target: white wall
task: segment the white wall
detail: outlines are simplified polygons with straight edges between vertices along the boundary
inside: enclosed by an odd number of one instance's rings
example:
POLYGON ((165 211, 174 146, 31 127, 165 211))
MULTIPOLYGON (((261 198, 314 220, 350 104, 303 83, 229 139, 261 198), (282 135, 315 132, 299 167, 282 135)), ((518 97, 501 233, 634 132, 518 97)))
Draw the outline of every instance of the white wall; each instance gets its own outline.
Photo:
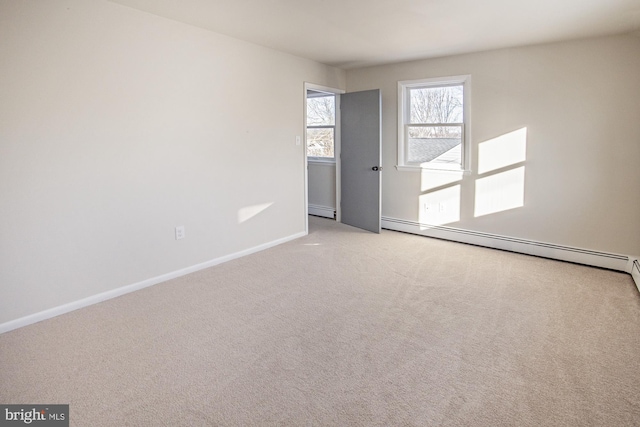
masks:
MULTIPOLYGON (((464 55, 351 70, 347 71, 347 91, 381 88, 383 100, 383 216, 568 246, 635 256, 640 254, 640 38, 633 36, 617 36, 464 55), (472 173, 465 176, 447 173, 397 171, 393 166, 397 164, 397 81, 466 74, 471 74, 471 117, 472 173), (526 131, 526 159, 490 172, 478 173, 480 147, 489 148, 506 142, 495 138, 515 131, 509 144, 522 144, 522 133, 526 131), (524 200, 523 206, 500 210, 509 196, 508 191, 520 192, 524 200), (524 170, 524 183, 519 183, 507 173, 516 169, 524 170), (445 204, 445 213, 438 210, 424 211, 424 204, 445 204), (498 210, 489 214, 479 215, 478 205, 483 204, 498 210), (508 180, 487 191, 487 184, 502 177, 508 180)), ((496 159, 485 152, 483 161, 496 159)))
POLYGON ((304 81, 335 87, 345 87, 345 72, 105 1, 61 0, 0 1, 0 225, 0 324, 5 322, 303 232, 305 227, 303 146, 295 146, 295 135, 303 135, 304 81), (187 239, 175 241, 174 226, 185 225, 187 239))

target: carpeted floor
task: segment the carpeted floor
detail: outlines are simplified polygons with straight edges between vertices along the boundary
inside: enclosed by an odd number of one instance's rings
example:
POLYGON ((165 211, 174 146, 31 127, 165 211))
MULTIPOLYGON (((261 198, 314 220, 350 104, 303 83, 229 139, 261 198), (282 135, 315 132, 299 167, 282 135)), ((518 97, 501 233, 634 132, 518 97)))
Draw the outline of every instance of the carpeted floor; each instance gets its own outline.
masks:
POLYGON ((324 219, 311 217, 308 237, 49 320, 0 335, 0 403, 70 403, 71 426, 248 426, 252 425, 323 426, 640 426, 640 296, 630 276, 615 272, 388 231, 372 234, 324 219))

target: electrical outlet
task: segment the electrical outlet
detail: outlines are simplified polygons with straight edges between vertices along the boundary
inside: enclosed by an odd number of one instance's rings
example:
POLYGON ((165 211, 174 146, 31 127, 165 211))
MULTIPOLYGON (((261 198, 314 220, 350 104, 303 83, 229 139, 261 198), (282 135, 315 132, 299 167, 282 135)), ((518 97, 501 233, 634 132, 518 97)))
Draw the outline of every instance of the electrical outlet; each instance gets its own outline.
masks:
POLYGON ((183 226, 177 226, 175 229, 175 239, 177 240, 184 239, 186 236, 185 231, 185 227, 183 226))
POLYGON ((446 204, 441 202, 440 201, 439 208, 439 212, 446 212, 446 204))

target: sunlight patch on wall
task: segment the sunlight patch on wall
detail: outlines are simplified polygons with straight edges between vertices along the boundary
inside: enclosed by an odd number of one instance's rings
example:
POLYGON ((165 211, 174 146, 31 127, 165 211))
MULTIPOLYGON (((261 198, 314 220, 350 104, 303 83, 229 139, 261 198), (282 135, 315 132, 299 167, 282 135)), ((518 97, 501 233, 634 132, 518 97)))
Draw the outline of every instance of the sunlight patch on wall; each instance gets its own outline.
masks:
POLYGON ((524 127, 517 130, 480 143, 478 147, 478 173, 481 174, 526 161, 526 152, 527 128, 524 127))
POLYGON ((475 217, 481 216, 524 206, 524 195, 525 167, 523 166, 476 180, 475 197, 475 217))
POLYGON ((460 201, 461 185, 456 185, 444 189, 424 194, 419 197, 419 221, 421 224, 436 225, 442 225, 459 221, 460 219, 460 201))
POLYGON ((273 205, 273 201, 268 203, 265 203, 249 206, 239 209, 238 214, 238 223, 240 224, 254 217, 268 208, 273 205))

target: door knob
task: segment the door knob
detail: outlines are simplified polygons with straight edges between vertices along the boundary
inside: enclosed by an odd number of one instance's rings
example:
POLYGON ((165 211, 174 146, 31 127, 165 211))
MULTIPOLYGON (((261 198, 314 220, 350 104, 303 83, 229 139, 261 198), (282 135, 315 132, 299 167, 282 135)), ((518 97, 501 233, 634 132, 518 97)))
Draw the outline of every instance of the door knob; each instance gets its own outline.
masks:
POLYGON ((371 168, 373 169, 371 170, 376 171, 380 171, 384 168, 377 166, 375 166, 371 168))

